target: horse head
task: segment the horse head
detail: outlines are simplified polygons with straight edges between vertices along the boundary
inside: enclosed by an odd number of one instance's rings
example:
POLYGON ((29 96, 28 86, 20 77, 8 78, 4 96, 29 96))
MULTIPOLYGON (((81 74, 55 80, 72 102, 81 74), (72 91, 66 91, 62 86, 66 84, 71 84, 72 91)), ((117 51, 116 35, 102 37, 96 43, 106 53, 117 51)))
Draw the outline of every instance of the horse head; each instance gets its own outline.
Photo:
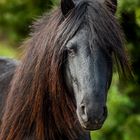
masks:
MULTIPOLYGON (((96 12, 101 13, 97 11, 93 12, 95 9, 91 9, 87 6, 84 10, 88 12, 88 17, 84 17, 85 23, 81 26, 79 28, 75 35, 65 44, 66 58, 67 60, 65 65, 66 69, 65 74, 66 83, 69 91, 74 94, 76 105, 76 110, 79 121, 82 127, 89 130, 93 130, 101 128, 107 116, 107 108, 106 103, 107 97, 107 93, 111 83, 112 77, 112 71, 113 63, 112 65, 113 44, 108 44, 112 38, 116 33, 109 30, 114 30, 113 28, 111 29, 103 23, 97 23, 106 21, 100 21, 105 19, 101 17, 105 15, 99 14, 100 17, 97 16, 96 12), (99 24, 103 27, 96 28, 96 24, 99 24), (88 20, 91 23, 87 23, 88 20), (99 34, 103 34, 100 36, 99 38, 99 34)), ((61 0, 61 5, 62 13, 66 18, 71 10, 72 11, 76 6, 75 1, 69 0, 61 0)), ((113 0, 106 4, 106 1, 100 0, 99 3, 93 3, 98 5, 97 7, 102 4, 112 9, 109 9, 113 16, 116 10, 117 3, 113 0)), ((88 3, 89 5, 92 4, 92 0, 91 3, 88 3)), ((120 47, 120 44, 118 43, 118 47, 120 47)), ((121 42, 120 39, 118 42, 121 42)), ((101 10, 103 9, 98 9, 101 10)), ((83 16, 85 15, 80 15, 83 16)))

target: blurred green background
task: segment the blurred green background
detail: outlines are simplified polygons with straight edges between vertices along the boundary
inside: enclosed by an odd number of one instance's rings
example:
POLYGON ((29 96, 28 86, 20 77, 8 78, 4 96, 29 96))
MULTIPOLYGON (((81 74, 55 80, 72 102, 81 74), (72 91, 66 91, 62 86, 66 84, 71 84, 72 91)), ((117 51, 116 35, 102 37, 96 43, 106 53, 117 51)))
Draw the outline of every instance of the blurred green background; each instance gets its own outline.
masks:
MULTIPOLYGON (((114 72, 113 81, 108 96, 108 104, 109 112, 107 120, 101 130, 95 131, 91 133, 93 140, 140 140, 140 0, 118 0, 118 7, 117 16, 120 22, 125 33, 127 42, 126 45, 129 55, 131 59, 133 69, 135 77, 135 80, 119 81, 118 74, 114 72)), ((46 11, 48 12, 54 6, 58 5, 59 0, 0 0, 0 56, 4 56, 14 58, 19 58, 20 50, 19 52, 19 47, 30 31, 30 26, 33 20, 34 20, 41 15, 46 11)))

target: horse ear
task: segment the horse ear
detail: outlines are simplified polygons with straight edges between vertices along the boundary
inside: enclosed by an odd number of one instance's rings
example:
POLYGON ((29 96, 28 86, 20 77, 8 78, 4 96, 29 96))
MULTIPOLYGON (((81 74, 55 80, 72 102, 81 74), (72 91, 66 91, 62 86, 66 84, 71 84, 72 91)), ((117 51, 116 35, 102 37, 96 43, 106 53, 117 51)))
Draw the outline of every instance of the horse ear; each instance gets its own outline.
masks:
POLYGON ((111 0, 112 4, 112 11, 115 15, 117 8, 117 0, 111 0))
POLYGON ((106 0, 106 3, 110 11, 114 14, 116 13, 117 7, 117 0, 106 0))
POLYGON ((70 11, 71 10, 75 7, 75 5, 73 1, 74 0, 61 0, 61 10, 63 15, 66 16, 70 11))

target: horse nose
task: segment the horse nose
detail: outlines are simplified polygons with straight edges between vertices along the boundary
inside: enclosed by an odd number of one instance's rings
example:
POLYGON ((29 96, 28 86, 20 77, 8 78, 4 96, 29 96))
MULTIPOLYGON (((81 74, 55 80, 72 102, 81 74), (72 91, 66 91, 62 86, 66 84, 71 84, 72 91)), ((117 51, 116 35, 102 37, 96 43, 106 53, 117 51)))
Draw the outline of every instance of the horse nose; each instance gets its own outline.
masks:
POLYGON ((81 112, 80 113, 81 118, 84 122, 88 122, 88 118, 87 109, 85 105, 83 103, 80 107, 81 112))
POLYGON ((103 117, 107 117, 107 107, 105 105, 103 108, 103 117))
POLYGON ((83 122, 85 123, 89 122, 88 123, 92 122, 91 123, 99 124, 97 123, 102 123, 103 120, 104 122, 104 120, 107 116, 107 107, 105 106, 101 107, 100 109, 95 111, 93 107, 93 111, 94 110, 93 112, 91 108, 90 110, 86 105, 82 104, 80 107, 80 112, 79 113, 81 114, 79 114, 83 122))

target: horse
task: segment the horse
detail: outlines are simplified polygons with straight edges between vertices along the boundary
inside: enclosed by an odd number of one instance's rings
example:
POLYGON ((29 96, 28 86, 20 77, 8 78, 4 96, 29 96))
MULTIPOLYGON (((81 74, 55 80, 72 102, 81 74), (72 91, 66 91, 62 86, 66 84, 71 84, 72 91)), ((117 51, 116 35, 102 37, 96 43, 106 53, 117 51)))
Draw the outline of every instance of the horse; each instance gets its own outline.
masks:
MULTIPOLYGON (((90 140, 90 130, 96 130, 102 127, 107 117, 107 108, 106 104, 107 98, 107 93, 111 83, 114 63, 115 62, 119 72, 122 76, 127 76, 131 71, 130 67, 124 46, 124 36, 120 26, 115 16, 117 5, 117 0, 61 0, 61 6, 54 10, 49 14, 45 15, 35 22, 33 23, 31 33, 28 39, 22 45, 25 49, 23 56, 19 62, 12 61, 3 58, 1 62, 8 61, 12 68, 5 68, 8 72, 4 78, 0 81, 0 85, 6 80, 7 86, 2 91, 1 96, 6 95, 2 115, 0 133, 0 140, 90 140), (9 80, 5 78, 9 76, 9 80)), ((5 66, 4 63, 0 65, 1 68, 5 66)), ((0 79, 2 79, 2 75, 1 73, 0 79)))

